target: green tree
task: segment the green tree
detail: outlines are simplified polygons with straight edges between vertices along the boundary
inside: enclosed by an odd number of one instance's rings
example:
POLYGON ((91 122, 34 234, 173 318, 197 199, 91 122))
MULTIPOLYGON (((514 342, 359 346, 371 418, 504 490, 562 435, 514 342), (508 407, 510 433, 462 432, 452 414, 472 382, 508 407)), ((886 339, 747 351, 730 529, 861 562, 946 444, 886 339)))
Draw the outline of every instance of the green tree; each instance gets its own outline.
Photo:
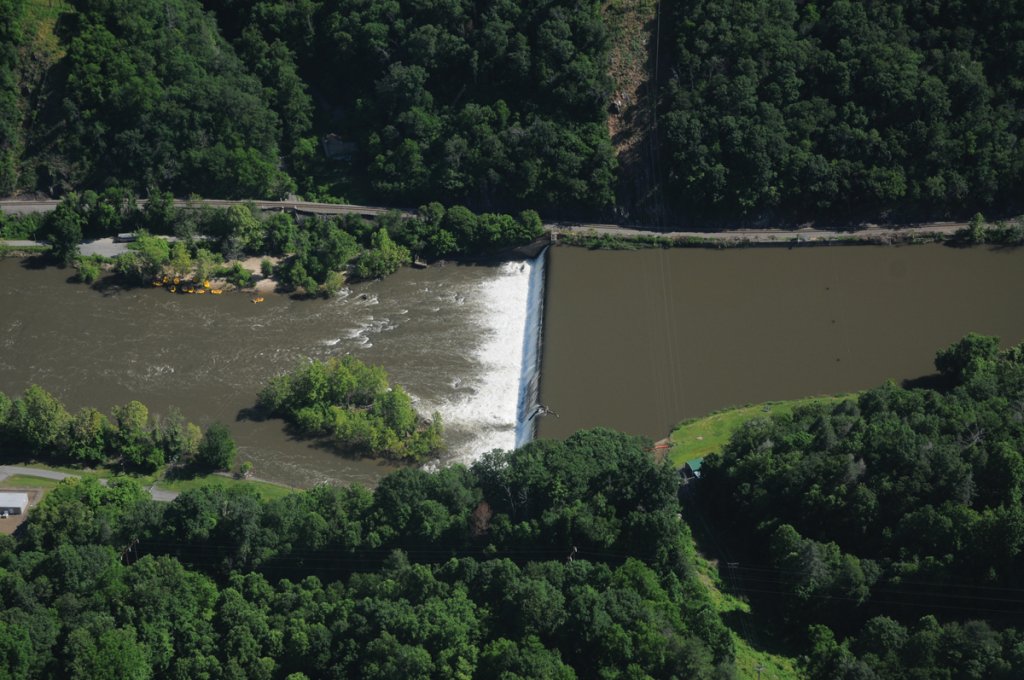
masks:
POLYGON ((8 428, 15 438, 26 447, 25 453, 31 456, 47 456, 61 453, 65 444, 65 437, 72 419, 61 402, 39 386, 31 385, 19 399, 15 401, 8 419, 8 428))
POLYGON ((195 457, 195 461, 198 466, 211 469, 230 469, 233 464, 236 451, 236 445, 227 428, 219 423, 214 423, 206 430, 195 457))
POLYGON ((157 236, 153 236, 144 231, 139 231, 136 235, 136 239, 128 245, 128 251, 118 256, 115 262, 115 271, 137 283, 143 284, 163 273, 163 267, 170 262, 170 247, 168 241, 157 236))
POLYGON ((355 275, 362 279, 381 278, 397 271, 401 266, 410 262, 410 254, 408 249, 393 242, 385 229, 380 229, 372 236, 371 248, 363 252, 355 262, 355 275))
POLYGON ((154 470, 165 463, 165 453, 155 439, 153 430, 150 424, 148 407, 134 399, 124 406, 113 408, 113 415, 116 426, 112 438, 112 445, 115 455, 120 455, 128 465, 146 470, 154 470))
POLYGON ((84 408, 73 418, 68 432, 67 447, 69 456, 75 460, 86 465, 95 465, 104 461, 107 453, 107 441, 110 434, 111 426, 106 416, 94 409, 84 408))
POLYGON ((79 199, 78 194, 72 193, 63 199, 54 210, 45 220, 45 230, 46 238, 50 241, 52 255, 63 264, 71 264, 78 255, 78 249, 83 237, 83 228, 85 220, 78 207, 79 199))
POLYGON ((67 671, 69 678, 85 680, 99 680, 113 676, 133 680, 146 680, 152 677, 152 669, 148 663, 146 649, 138 643, 134 629, 110 628, 101 632, 79 629, 71 632, 68 638, 66 653, 68 657, 67 671))

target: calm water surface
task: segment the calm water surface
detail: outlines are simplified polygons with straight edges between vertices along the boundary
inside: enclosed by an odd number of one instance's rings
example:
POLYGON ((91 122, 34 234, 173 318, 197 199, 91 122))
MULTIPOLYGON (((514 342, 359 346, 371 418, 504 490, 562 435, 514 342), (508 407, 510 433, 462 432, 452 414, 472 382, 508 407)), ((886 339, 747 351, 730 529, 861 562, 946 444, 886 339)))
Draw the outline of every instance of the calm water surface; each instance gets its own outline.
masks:
POLYGON ((677 422, 733 405, 869 388, 889 379, 916 378, 933 372, 934 353, 970 331, 1001 336, 1005 345, 1024 341, 1024 249, 992 250, 977 248, 962 250, 932 245, 899 247, 843 247, 595 252, 563 247, 551 249, 548 267, 541 401, 560 416, 542 418, 539 435, 560 438, 580 428, 602 425, 656 438, 664 437, 677 422))
POLYGON ((352 353, 363 361, 384 365, 392 379, 409 390, 420 413, 440 412, 445 422, 451 459, 469 459, 492 448, 514 447, 518 390, 531 262, 488 267, 451 266, 402 271, 386 280, 353 286, 331 300, 294 301, 285 296, 267 295, 265 303, 253 304, 247 294, 177 295, 158 289, 96 291, 84 285, 67 283, 70 270, 28 270, 16 259, 0 260, 0 389, 13 397, 35 382, 56 395, 72 410, 91 405, 108 412, 110 407, 134 399, 146 404, 154 414, 164 414, 177 406, 187 419, 205 426, 217 420, 227 424, 239 445, 241 460, 252 460, 258 477, 305 487, 321 481, 373 483, 393 467, 374 460, 352 460, 288 436, 279 420, 256 422, 238 419, 270 377, 295 368, 309 357, 320 359, 352 353))

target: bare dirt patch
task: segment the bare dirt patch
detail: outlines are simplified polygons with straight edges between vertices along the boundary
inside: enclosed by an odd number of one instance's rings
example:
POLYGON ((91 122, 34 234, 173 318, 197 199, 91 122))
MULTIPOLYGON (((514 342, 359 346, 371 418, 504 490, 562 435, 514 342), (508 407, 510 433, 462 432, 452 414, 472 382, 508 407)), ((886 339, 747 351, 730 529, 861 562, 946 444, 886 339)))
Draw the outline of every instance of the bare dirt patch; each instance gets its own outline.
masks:
POLYGON ((619 167, 618 202, 623 208, 626 222, 660 223, 661 214, 657 175, 656 119, 659 34, 659 0, 609 0, 604 7, 604 15, 611 34, 611 49, 609 57, 609 74, 613 82, 614 90, 609 107, 608 124, 610 137, 616 152, 619 167))

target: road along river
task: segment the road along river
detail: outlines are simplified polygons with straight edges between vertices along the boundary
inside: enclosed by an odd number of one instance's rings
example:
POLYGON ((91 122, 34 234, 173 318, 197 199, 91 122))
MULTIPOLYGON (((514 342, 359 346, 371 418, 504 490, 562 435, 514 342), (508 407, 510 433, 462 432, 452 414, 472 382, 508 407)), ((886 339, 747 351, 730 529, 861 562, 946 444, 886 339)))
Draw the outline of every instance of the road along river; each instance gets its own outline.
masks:
MULTIPOLYGON (((227 423, 240 447, 241 460, 252 460, 258 477, 301 487, 322 481, 373 483, 394 466, 373 460, 352 460, 288 436, 279 420, 256 422, 239 418, 271 376, 294 368, 308 358, 324 359, 351 353, 363 361, 380 364, 411 393, 420 412, 428 415, 436 410, 444 419, 450 450, 446 460, 469 460, 493 448, 513 448, 517 442, 517 421, 523 409, 520 386, 537 380, 524 366, 524 331, 529 325, 538 336, 540 290, 534 262, 513 262, 492 266, 449 266, 403 271, 385 280, 350 286, 330 300, 292 300, 282 295, 267 295, 264 303, 255 304, 242 292, 217 296, 175 295, 161 289, 101 290, 67 282, 72 270, 30 270, 18 259, 0 260, 0 389, 13 398, 34 382, 55 394, 72 410, 91 405, 104 410, 136 398, 160 415, 177 406, 187 419, 205 426, 215 421, 227 423)), ((519 430, 520 443, 532 433, 519 430)))

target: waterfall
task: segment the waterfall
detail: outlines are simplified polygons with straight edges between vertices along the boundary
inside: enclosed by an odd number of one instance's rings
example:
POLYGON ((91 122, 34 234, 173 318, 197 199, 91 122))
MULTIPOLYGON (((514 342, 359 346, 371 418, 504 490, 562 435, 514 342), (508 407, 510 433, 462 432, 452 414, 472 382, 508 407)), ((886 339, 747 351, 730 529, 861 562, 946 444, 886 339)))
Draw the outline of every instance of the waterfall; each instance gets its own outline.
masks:
POLYGON ((536 412, 538 407, 543 329, 543 313, 545 297, 546 248, 533 260, 528 287, 526 315, 522 346, 522 356, 517 407, 515 435, 515 448, 521 447, 533 439, 536 429, 536 412))

